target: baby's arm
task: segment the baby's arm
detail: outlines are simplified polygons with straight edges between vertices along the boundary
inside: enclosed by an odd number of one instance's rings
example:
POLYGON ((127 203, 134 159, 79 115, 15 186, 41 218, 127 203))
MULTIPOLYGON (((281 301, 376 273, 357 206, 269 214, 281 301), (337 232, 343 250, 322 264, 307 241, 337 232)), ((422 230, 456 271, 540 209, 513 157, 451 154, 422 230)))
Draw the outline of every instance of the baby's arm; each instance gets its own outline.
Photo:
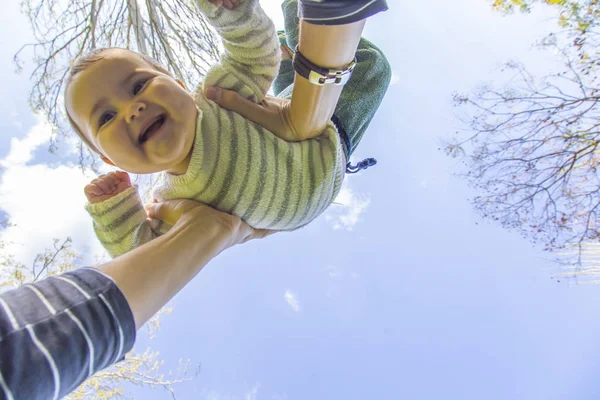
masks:
POLYGON ((280 55, 279 44, 273 23, 264 12, 260 6, 259 0, 242 0, 239 5, 231 9, 215 6, 208 0, 196 0, 198 6, 222 38, 224 50, 219 64, 210 69, 205 79, 205 85, 217 86, 236 91, 245 98, 258 103, 262 101, 279 69, 280 55))
POLYGON ((104 175, 92 181, 84 190, 89 203, 85 207, 92 217, 94 222, 94 229, 98 238, 104 247, 113 258, 129 251, 147 242, 168 231, 169 227, 161 221, 147 219, 146 213, 136 188, 130 182, 129 175, 125 172, 120 171, 104 175))

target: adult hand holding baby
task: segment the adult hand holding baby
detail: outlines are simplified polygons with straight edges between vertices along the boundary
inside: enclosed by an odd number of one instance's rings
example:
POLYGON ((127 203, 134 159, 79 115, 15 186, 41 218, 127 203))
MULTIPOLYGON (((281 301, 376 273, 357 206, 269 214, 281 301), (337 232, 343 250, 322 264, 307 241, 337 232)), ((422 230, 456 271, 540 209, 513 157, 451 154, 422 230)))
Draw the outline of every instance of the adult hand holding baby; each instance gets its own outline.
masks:
MULTIPOLYGON (((172 226, 185 223, 205 224, 212 225, 216 224, 223 228, 228 233, 230 240, 226 247, 247 242, 252 239, 265 237, 274 232, 269 230, 253 229, 238 217, 230 214, 224 213, 197 201, 186 199, 175 199, 162 202, 155 202, 144 205, 149 219, 161 220, 172 226)), ((84 189, 85 194, 90 204, 99 203, 118 195, 132 186, 129 174, 123 171, 117 171, 102 175, 90 182, 84 189)))
POLYGON ((149 218, 163 221, 172 226, 181 225, 206 225, 202 230, 213 229, 216 225, 227 233, 229 240, 223 244, 226 248, 237 244, 241 244, 253 239, 263 238, 275 232, 276 231, 261 229, 254 229, 244 222, 239 217, 219 211, 202 203, 188 199, 175 199, 162 202, 155 202, 144 205, 149 218))
POLYGON ((279 98, 267 95, 262 102, 258 104, 246 99, 236 92, 218 87, 210 86, 205 89, 206 96, 220 106, 235 112, 265 128, 283 140, 292 141, 296 141, 300 140, 297 130, 292 122, 290 115, 291 100, 287 99, 279 98))

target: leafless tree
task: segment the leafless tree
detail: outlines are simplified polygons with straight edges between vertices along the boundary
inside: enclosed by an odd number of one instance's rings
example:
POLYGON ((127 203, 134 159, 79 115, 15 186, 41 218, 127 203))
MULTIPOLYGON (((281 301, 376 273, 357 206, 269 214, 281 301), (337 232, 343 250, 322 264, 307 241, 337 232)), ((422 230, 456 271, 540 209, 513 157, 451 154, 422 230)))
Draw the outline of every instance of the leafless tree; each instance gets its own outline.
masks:
MULTIPOLYGON (((546 250, 553 251, 566 248, 576 255, 574 263, 581 265, 584 244, 600 240, 600 86, 598 71, 600 64, 600 30, 597 25, 600 18, 600 2, 596 0, 551 2, 563 7, 559 21, 561 28, 537 44, 557 55, 564 63, 564 68, 559 72, 539 78, 531 75, 523 65, 517 62, 508 62, 503 70, 511 76, 506 85, 486 85, 468 95, 454 94, 455 105, 467 116, 463 119, 465 129, 445 146, 447 153, 464 159, 468 167, 464 175, 480 194, 473 199, 474 206, 484 216, 500 222, 504 226, 518 231, 535 242, 543 244, 546 250)), ((516 3, 510 0, 499 3, 516 3)))

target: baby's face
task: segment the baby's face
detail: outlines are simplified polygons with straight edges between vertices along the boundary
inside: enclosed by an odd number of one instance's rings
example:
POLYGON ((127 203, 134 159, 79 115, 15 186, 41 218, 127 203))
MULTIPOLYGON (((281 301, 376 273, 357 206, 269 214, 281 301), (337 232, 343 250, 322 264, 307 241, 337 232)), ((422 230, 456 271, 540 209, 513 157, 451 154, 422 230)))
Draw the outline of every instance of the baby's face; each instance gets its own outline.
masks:
POLYGON ((193 145, 197 113, 194 99, 178 82, 171 77, 156 70, 144 60, 135 54, 124 50, 116 49, 107 52, 105 58, 93 64, 75 76, 66 93, 66 106, 71 117, 95 149, 121 169, 134 173, 149 173, 175 169, 186 161, 193 145))

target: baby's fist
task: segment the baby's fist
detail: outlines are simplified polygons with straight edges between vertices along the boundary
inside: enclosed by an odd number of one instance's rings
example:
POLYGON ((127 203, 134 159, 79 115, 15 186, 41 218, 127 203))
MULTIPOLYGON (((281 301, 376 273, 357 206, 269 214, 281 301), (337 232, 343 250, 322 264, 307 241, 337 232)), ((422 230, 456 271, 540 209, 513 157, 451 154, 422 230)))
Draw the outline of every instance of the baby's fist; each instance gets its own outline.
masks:
POLYGON ((118 171, 103 175, 91 181, 84 189, 85 194, 89 203, 94 204, 102 202, 111 198, 126 190, 131 187, 131 182, 128 173, 123 171, 118 171))

